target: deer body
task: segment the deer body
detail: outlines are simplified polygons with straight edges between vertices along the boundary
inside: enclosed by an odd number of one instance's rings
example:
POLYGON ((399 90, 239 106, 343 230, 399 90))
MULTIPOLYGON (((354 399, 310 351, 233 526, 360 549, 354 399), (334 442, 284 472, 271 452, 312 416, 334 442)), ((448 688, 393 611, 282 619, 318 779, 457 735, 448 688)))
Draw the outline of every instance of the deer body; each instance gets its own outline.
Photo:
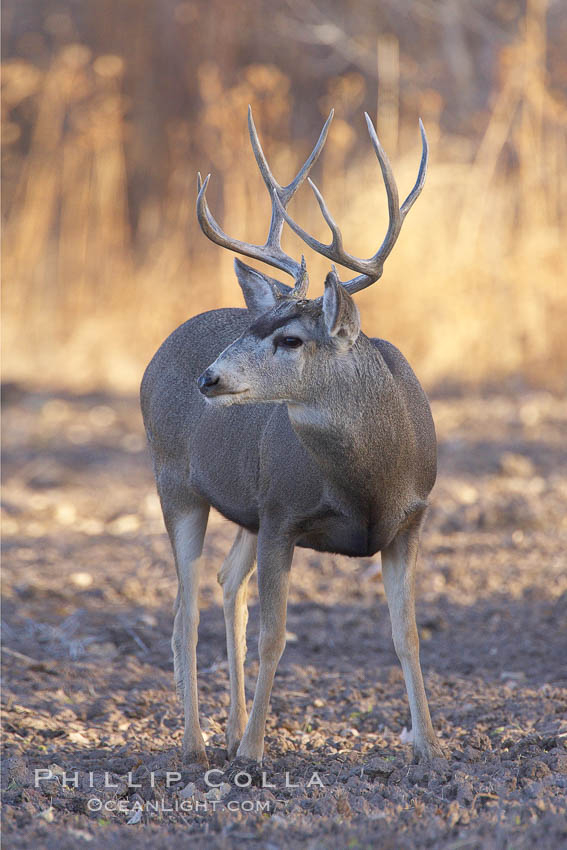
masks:
POLYGON ((321 390, 320 411, 312 416, 298 405, 252 404, 215 409, 205 404, 196 380, 210 363, 251 324, 247 310, 228 309, 202 314, 185 323, 163 344, 148 367, 142 387, 143 414, 156 462, 159 489, 174 488, 181 467, 187 471, 184 484, 231 521, 257 535, 263 513, 279 510, 282 532, 293 535, 295 546, 359 557, 370 556, 382 550, 409 516, 423 508, 435 480, 436 448, 434 428, 427 400, 407 361, 395 347, 383 340, 369 339, 361 333, 349 364, 344 361, 321 390), (357 381, 353 383, 351 370, 357 370, 357 381))
MULTIPOLYGON (((408 689, 416 754, 427 759, 441 754, 430 720, 420 666, 414 609, 413 580, 420 527, 436 473, 436 438, 428 402, 409 364, 392 344, 362 334, 358 311, 350 293, 376 279, 414 197, 398 207, 385 154, 377 148, 394 220, 384 245, 371 261, 361 261, 343 253, 340 235, 321 198, 320 204, 334 235, 332 256, 360 273, 350 284, 341 284, 334 270, 326 277, 324 297, 308 302, 306 270, 282 252, 278 242, 284 218, 303 236, 284 208, 318 155, 317 147, 293 184, 282 189, 269 172, 251 122, 252 143, 266 183, 273 191, 273 212, 268 241, 262 249, 227 238, 210 215, 204 198, 207 182, 200 184, 198 208, 202 228, 214 241, 282 268, 297 279, 293 289, 235 260, 236 272, 248 309, 219 309, 188 320, 163 343, 146 370, 141 387, 142 409, 166 526, 172 543, 179 581, 172 642, 176 682, 185 708, 184 758, 190 762, 207 760, 198 716, 196 658, 199 562, 210 506, 239 526, 235 542, 220 571, 232 697, 227 732, 228 754, 261 761, 266 718, 274 675, 285 644, 286 608, 290 569, 295 546, 353 556, 366 556, 381 552, 393 637, 408 689), (247 583, 257 560, 260 606, 259 674, 250 719, 245 706, 244 675, 247 583)), ((427 159, 425 154, 414 194, 421 189, 427 159)), ((317 146, 323 144, 328 121, 317 146)))

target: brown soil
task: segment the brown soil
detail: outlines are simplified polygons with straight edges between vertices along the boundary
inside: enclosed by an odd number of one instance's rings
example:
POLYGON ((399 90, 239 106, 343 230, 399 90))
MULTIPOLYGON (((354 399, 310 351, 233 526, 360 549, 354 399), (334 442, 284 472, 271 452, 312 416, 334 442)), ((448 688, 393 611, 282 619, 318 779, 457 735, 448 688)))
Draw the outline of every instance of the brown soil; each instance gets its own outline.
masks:
MULTIPOLYGON (((235 530, 217 515, 211 519, 203 581, 199 658, 202 715, 214 780, 225 782, 217 791, 207 787, 201 770, 181 771, 179 757, 183 713, 174 693, 170 644, 175 575, 155 493, 135 398, 28 393, 9 385, 5 394, 4 433, 3 835, 5 847, 171 847, 182 841, 195 847, 305 847, 558 848, 567 846, 567 466, 565 401, 544 393, 437 398, 433 404, 440 442, 440 472, 424 534, 418 585, 418 610, 423 666, 434 722, 448 754, 448 763, 413 765, 403 730, 409 723, 405 689, 393 648, 380 571, 371 563, 299 551, 294 562, 288 620, 289 640, 276 677, 267 733, 266 779, 276 788, 261 788, 261 774, 252 771, 252 787, 239 789, 225 759, 223 732, 228 709, 228 682, 221 597, 215 576, 235 530), (53 778, 35 787, 34 770, 51 768, 53 778), (181 779, 166 790, 167 771, 180 771, 181 779), (104 772, 115 787, 104 787, 104 772)), ((257 670, 258 599, 251 587, 247 692, 251 696, 257 670)))

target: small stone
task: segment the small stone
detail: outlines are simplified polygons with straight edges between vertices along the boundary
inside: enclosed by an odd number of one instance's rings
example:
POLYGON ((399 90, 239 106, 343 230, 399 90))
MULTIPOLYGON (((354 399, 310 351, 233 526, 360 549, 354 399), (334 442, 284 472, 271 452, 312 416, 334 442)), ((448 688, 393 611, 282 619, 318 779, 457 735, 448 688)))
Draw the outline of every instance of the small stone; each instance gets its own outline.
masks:
POLYGON ((48 766, 48 768, 55 777, 63 777, 66 771, 60 766, 55 763, 53 763, 48 766))
POLYGON ((137 824, 141 821, 142 817, 142 808, 137 807, 134 811, 131 817, 127 820, 127 825, 133 825, 137 824))
POLYGON ((394 771, 394 767, 393 763, 389 762, 382 758, 378 757, 373 759, 363 766, 362 775, 372 779, 378 779, 385 782, 394 771))
POLYGON ((55 814, 54 816, 55 809, 51 806, 46 809, 40 812, 38 816, 40 817, 48 823, 52 823, 54 820, 55 814))
POLYGON ((90 740, 80 731, 73 731, 68 733, 68 737, 71 742, 79 745, 88 746, 91 744, 90 740))
POLYGON ((196 791, 196 786, 194 782, 190 782, 182 789, 178 792, 178 796, 183 799, 189 799, 195 795, 196 791))
MULTIPOLYGON (((214 787, 209 790, 205 795, 207 800, 215 801, 219 801, 222 795, 220 787, 214 787)), ((222 784, 228 784, 227 782, 222 784)), ((230 785, 229 788, 230 790, 230 785)))

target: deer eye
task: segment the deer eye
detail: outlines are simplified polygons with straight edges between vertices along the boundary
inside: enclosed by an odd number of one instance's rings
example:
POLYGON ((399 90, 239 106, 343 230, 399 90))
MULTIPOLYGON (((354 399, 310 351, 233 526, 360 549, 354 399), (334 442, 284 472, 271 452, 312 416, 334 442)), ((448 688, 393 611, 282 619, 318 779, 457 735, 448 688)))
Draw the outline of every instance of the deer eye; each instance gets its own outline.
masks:
POLYGON ((286 348, 290 348, 291 349, 300 347, 303 343, 303 340, 301 338, 292 336, 287 336, 282 338, 278 341, 280 345, 286 348))

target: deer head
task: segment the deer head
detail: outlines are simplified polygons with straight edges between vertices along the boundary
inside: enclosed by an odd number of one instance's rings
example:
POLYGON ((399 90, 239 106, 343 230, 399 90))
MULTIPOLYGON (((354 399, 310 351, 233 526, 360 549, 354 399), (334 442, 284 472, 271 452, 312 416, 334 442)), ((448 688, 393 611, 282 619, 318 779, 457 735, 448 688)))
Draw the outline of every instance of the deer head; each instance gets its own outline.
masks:
POLYGON ((245 333, 223 351, 199 379, 198 386, 207 399, 224 405, 257 401, 270 402, 307 402, 313 399, 314 389, 324 373, 331 374, 334 357, 343 355, 356 343, 360 329, 359 312, 352 298, 340 283, 334 270, 327 275, 323 298, 306 300, 274 292, 272 280, 237 260, 237 273, 248 307, 255 319, 245 333))
POLYGON ((370 259, 361 259, 345 252, 341 233, 317 187, 308 179, 333 237, 328 245, 315 240, 286 213, 289 201, 306 178, 322 150, 333 115, 331 111, 313 151, 291 183, 283 188, 273 177, 262 150, 249 106, 248 118, 250 137, 255 157, 272 200, 272 215, 266 243, 260 246, 234 239, 225 234, 211 214, 206 201, 206 192, 210 175, 203 181, 198 175, 197 216, 203 232, 217 244, 280 269, 293 277, 295 284, 291 287, 248 266, 236 258, 235 269, 251 318, 251 326, 216 359, 198 380, 199 389, 209 401, 221 404, 264 402, 303 402, 312 399, 315 382, 345 364, 345 357, 355 348, 360 330, 360 315, 351 295, 381 278, 384 263, 396 242, 406 215, 421 192, 425 179, 428 151, 424 128, 420 121, 422 156, 416 184, 401 206, 391 166, 381 146, 370 118, 366 115, 369 134, 380 165, 387 193, 389 212, 389 227, 379 250, 370 259), (308 278, 304 256, 299 263, 281 249, 281 234, 284 221, 316 252, 358 273, 353 279, 340 282, 334 266, 326 278, 324 296, 307 301, 308 278))

